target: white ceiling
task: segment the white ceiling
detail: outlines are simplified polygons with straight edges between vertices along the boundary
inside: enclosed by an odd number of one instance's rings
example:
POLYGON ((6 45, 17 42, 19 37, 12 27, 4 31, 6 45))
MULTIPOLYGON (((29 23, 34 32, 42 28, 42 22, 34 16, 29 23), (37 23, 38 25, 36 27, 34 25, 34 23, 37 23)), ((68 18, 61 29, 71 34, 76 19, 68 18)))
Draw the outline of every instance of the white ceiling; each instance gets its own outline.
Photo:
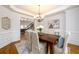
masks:
MULTIPOLYGON (((39 10, 39 6, 37 5, 25 5, 27 6, 23 5, 18 6, 20 5, 15 6, 15 7, 23 10, 24 11, 34 14, 38 14, 39 10)), ((40 13, 42 14, 47 13, 47 12, 52 10, 56 8, 57 7, 59 6, 57 6, 45 5, 40 5, 40 13)))
MULTIPOLYGON (((25 13, 33 16, 36 15, 38 15, 39 9, 38 5, 14 5, 10 6, 11 8, 19 12, 25 13)), ((68 5, 40 5, 40 14, 44 16, 49 14, 53 13, 64 10, 65 9, 69 7, 68 5)))

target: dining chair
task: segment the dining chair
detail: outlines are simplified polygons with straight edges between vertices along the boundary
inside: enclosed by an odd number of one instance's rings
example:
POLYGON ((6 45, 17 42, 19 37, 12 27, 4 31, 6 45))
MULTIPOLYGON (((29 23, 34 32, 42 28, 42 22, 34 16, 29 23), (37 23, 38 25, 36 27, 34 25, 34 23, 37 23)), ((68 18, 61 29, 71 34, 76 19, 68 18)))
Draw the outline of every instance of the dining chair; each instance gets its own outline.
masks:
POLYGON ((57 54, 63 54, 64 52, 64 41, 65 41, 64 37, 62 37, 60 36, 57 43, 54 47, 54 53, 57 54))
POLYGON ((39 44, 39 40, 38 33, 32 30, 28 30, 24 32, 26 33, 25 34, 27 38, 27 44, 26 44, 28 49, 29 49, 30 52, 28 53, 35 54, 39 54, 40 52, 39 44))
MULTIPOLYGON (((69 35, 70 34, 65 34, 64 38, 63 36, 64 40, 63 47, 62 48, 58 48, 55 44, 55 53, 58 54, 64 54, 65 53, 66 54, 70 52, 70 48, 66 46, 69 44, 67 43, 69 35)), ((61 40, 60 41, 61 43, 61 40)))
POLYGON ((25 31, 26 43, 26 47, 27 47, 29 51, 27 52, 31 53, 32 49, 32 44, 30 36, 30 31, 28 30, 29 31, 25 31))

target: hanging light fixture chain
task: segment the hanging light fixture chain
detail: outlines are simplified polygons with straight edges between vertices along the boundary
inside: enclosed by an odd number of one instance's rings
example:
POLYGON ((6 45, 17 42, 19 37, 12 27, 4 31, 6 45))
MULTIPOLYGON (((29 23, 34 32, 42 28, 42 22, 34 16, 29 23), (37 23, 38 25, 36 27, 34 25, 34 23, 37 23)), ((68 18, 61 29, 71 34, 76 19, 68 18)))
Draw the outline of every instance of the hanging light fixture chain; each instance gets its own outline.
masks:
POLYGON ((38 5, 39 9, 39 18, 40 16, 40 5, 38 5))
POLYGON ((36 19, 39 21, 37 22, 41 22, 42 19, 41 14, 40 5, 38 5, 38 15, 36 19))

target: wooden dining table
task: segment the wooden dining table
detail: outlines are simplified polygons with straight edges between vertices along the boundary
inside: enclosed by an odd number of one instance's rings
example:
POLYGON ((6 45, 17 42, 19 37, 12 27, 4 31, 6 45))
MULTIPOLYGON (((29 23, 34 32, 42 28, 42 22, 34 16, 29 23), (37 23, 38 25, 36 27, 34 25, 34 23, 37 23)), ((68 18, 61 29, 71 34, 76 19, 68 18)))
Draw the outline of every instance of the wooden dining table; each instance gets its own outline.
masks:
POLYGON ((52 34, 48 34, 42 33, 44 34, 39 34, 39 40, 47 43, 47 53, 50 54, 54 54, 54 46, 57 42, 58 40, 58 36, 52 34))

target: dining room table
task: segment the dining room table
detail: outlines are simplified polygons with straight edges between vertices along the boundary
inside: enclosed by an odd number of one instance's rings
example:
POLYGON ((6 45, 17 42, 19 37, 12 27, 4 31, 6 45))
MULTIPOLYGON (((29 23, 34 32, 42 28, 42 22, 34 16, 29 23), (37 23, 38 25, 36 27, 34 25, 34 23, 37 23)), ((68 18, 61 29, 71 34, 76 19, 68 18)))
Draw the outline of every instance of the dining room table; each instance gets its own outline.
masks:
POLYGON ((54 54, 54 46, 58 41, 58 36, 56 35, 43 33, 39 33, 38 36, 39 34, 39 41, 46 42, 47 44, 46 53, 50 54, 54 54))

